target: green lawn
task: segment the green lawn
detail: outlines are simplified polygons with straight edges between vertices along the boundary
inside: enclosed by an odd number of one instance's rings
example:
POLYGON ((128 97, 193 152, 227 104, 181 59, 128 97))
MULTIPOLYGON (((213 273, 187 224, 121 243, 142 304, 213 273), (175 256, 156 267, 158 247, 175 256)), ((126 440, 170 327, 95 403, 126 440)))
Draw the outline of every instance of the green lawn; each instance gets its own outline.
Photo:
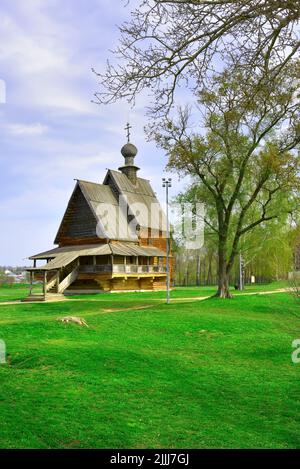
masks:
MULTIPOLYGON (((173 288, 171 294, 171 298, 196 297, 213 295, 216 291, 216 286, 207 286, 203 287, 187 287, 173 288)), ((29 291, 29 285, 24 285, 16 284, 14 285, 0 286, 0 302, 20 300, 28 295, 29 291)), ((249 292, 269 291, 274 290, 288 286, 288 282, 284 281, 277 282, 274 282, 270 284, 254 285, 247 285, 244 292, 249 292)), ((143 292, 143 298, 158 299, 162 299, 166 296, 165 292, 156 291, 158 292, 143 292)), ((111 299, 116 296, 116 300, 120 302, 119 293, 113 293, 113 295, 100 293, 98 294, 85 295, 85 298, 95 298, 100 299, 104 297, 111 296, 111 299)), ((39 285, 34 285, 34 291, 37 293, 42 291, 42 287, 39 285)), ((140 292, 136 293, 129 293, 130 297, 135 297, 140 298, 140 292)), ((233 287, 231 289, 234 294, 241 294, 243 292, 235 291, 233 287)), ((77 298, 76 296, 71 298, 77 298)))
MULTIPOLYGON (((150 293, 98 295, 85 300, 70 299, 64 302, 31 304, 0 305, 0 338, 6 341, 10 365, 0 365, 0 419, 1 425, 0 448, 193 448, 300 448, 300 401, 299 397, 300 365, 291 363, 292 341, 300 336, 300 309, 294 298, 284 292, 270 295, 238 296, 231 300, 178 301, 167 306, 162 299, 163 293, 150 293), (70 314, 83 317, 91 327, 83 328, 74 324, 62 324, 55 319, 70 314)), ((172 291, 173 297, 204 296, 212 289, 191 289, 172 291)), ((13 298, 24 296, 22 286, 12 288, 13 298)), ((7 289, 0 289, 0 298, 7 298, 7 289)))
MULTIPOLYGON (((11 285, 1 285, 0 288, 0 302, 9 301, 14 301, 19 300, 29 295, 29 285, 19 284, 13 284, 11 285)), ((36 293, 42 292, 42 286, 38 284, 34 286, 33 291, 36 293)))

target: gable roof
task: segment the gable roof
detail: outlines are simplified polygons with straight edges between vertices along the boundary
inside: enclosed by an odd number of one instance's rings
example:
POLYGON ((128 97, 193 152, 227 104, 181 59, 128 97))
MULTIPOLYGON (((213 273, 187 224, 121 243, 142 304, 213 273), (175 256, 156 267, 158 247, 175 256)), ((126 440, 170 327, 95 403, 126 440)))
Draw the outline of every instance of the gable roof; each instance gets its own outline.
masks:
POLYGON ((74 238, 95 238, 110 239, 122 241, 136 241, 138 237, 135 231, 135 224, 129 224, 133 218, 140 227, 165 231, 166 223, 165 215, 148 180, 138 177, 136 184, 132 183, 126 175, 118 171, 108 170, 103 184, 96 183, 82 180, 78 180, 70 199, 54 242, 58 244, 63 236, 74 238))
POLYGON ((54 241, 55 244, 59 244, 61 237, 66 236, 88 237, 95 236, 95 228, 97 220, 83 193, 82 192, 78 182, 77 182, 70 198, 54 241))
POLYGON ((127 214, 126 210, 119 210, 119 201, 109 185, 100 184, 79 180, 78 183, 84 195, 96 218, 98 225, 97 234, 99 238, 103 238, 123 240, 129 240, 133 241, 138 239, 136 233, 132 233, 129 237, 128 228, 127 214))
POLYGON ((123 211, 119 210, 117 199, 109 186, 81 180, 77 180, 75 188, 70 199, 54 242, 58 244, 61 236, 65 234, 73 234, 75 239, 77 237, 88 238, 95 237, 111 239, 130 240, 137 240, 137 235, 133 234, 129 236, 128 229, 127 214, 123 211))
POLYGON ((110 175, 112 176, 118 187, 121 192, 130 192, 141 195, 144 195, 156 198, 156 196, 150 184, 149 180, 144 179, 137 176, 137 180, 136 184, 133 184, 128 177, 124 174, 118 171, 109 169, 105 177, 103 184, 107 184, 107 181, 110 175))
POLYGON ((128 204, 130 214, 134 215, 137 222, 141 227, 159 230, 166 231, 166 218, 164 213, 154 191, 153 190, 148 180, 138 177, 135 185, 128 179, 126 175, 114 170, 108 170, 107 174, 104 180, 104 184, 110 184, 110 178, 115 183, 118 193, 124 197, 128 204))

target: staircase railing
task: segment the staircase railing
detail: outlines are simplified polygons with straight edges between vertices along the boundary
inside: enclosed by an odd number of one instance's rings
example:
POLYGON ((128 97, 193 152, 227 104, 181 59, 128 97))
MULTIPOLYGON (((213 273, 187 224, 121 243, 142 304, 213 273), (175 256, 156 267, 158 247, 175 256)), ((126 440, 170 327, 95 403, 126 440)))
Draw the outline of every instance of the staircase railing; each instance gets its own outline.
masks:
POLYGON ((55 273, 53 277, 47 282, 45 289, 46 293, 57 283, 57 274, 55 273))
POLYGON ((65 289, 73 283, 77 277, 79 268, 78 266, 70 273, 59 283, 58 288, 58 293, 63 293, 65 289))

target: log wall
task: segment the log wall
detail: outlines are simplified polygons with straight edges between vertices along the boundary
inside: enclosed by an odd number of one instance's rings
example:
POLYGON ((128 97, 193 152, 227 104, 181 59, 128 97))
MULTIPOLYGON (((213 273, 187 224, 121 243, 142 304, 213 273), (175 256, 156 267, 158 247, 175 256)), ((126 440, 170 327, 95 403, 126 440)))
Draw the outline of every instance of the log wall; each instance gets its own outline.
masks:
POLYGON ((122 277, 111 278, 111 274, 79 273, 76 281, 69 288, 69 290, 78 289, 82 288, 82 290, 87 289, 93 289, 90 282, 96 282, 94 288, 97 290, 105 292, 111 291, 134 290, 151 290, 166 289, 166 281, 165 277, 127 277, 128 278, 122 277))

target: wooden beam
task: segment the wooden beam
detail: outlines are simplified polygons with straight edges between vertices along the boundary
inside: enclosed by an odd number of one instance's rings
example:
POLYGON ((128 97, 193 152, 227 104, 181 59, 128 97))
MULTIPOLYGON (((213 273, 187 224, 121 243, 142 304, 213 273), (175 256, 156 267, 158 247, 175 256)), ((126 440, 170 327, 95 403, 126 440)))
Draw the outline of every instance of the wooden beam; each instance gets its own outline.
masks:
POLYGON ((114 262, 114 257, 112 253, 111 255, 111 260, 112 272, 112 276, 113 278, 114 266, 113 268, 114 262))
POLYGON ((30 275, 30 288, 29 293, 31 297, 32 294, 32 289, 33 277, 33 273, 31 270, 30 275))
POLYGON ((44 296, 46 295, 46 291, 47 277, 47 273, 48 272, 44 271, 43 287, 43 292, 44 296))
POLYGON ((60 275, 59 270, 57 270, 56 275, 56 285, 57 283, 56 287, 56 291, 58 294, 59 288, 59 277, 60 275))

